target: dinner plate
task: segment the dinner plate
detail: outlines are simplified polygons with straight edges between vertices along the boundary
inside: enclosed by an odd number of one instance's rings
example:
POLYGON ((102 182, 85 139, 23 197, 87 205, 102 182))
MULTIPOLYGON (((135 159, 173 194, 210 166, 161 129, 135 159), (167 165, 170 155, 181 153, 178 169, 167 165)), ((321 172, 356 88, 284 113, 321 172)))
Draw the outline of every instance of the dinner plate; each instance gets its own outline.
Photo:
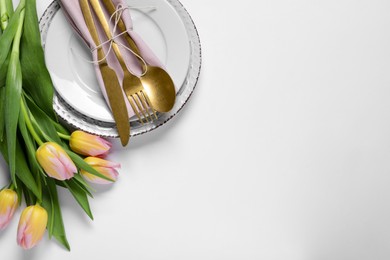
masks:
MULTIPOLYGON (((52 78, 55 89, 55 95, 53 101, 55 110, 59 117, 71 127, 102 136, 109 137, 118 137, 118 135, 112 115, 101 93, 91 61, 90 51, 68 23, 57 1, 53 1, 45 11, 40 20, 41 36, 45 54, 46 64, 52 78)), ((148 132, 162 125, 176 115, 186 103, 194 90, 199 76, 201 65, 201 49, 199 37, 195 26, 189 14, 178 0, 127 0, 133 22, 133 29, 140 35, 166 67, 176 86, 176 100, 175 105, 169 113, 158 113, 158 119, 148 123, 142 124, 134 117, 130 119, 131 131, 131 137, 148 132)))

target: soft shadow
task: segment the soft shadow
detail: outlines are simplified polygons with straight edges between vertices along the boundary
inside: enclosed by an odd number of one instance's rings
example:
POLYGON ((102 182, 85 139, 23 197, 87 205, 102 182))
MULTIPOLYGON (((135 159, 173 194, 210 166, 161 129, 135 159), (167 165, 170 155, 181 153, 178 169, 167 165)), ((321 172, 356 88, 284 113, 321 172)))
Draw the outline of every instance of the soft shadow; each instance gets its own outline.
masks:
MULTIPOLYGON (((81 221, 83 221, 83 225, 87 226, 88 227, 92 227, 92 221, 80 206, 71 193, 65 188, 59 187, 58 190, 58 196, 60 200, 60 205, 62 210, 69 210, 73 214, 78 216, 77 218, 81 221)), ((91 200, 93 199, 89 198, 89 202, 93 201, 91 200)), ((93 209, 92 212, 93 214, 93 209)))
POLYGON ((11 231, 12 228, 9 227, 12 226, 12 222, 15 221, 16 221, 18 220, 14 218, 16 217, 15 215, 17 215, 17 212, 15 212, 15 214, 11 222, 7 227, 0 231, 0 240, 4 237, 10 236, 11 235, 15 235, 14 230, 11 231))
POLYGON ((185 108, 181 112, 164 124, 153 130, 147 133, 140 135, 131 138, 129 143, 126 147, 122 147, 121 142, 120 144, 119 138, 110 139, 109 141, 113 144, 113 149, 119 152, 122 151, 132 149, 130 150, 135 150, 140 148, 144 148, 149 145, 155 145, 158 141, 163 139, 169 133, 171 128, 175 125, 178 120, 179 122, 181 117, 185 112, 185 108))
MULTIPOLYGON (((199 97, 197 89, 195 89, 188 101, 188 103, 172 118, 168 122, 148 133, 143 135, 137 136, 131 140, 130 149, 136 149, 150 145, 154 144, 162 140, 168 135, 172 133, 172 128, 176 127, 183 122, 182 118, 188 116, 188 111, 192 109, 196 109, 196 105, 199 104, 199 97)), ((200 84, 201 82, 200 78, 198 84, 200 84)))
POLYGON ((10 175, 6 173, 8 173, 9 172, 8 167, 2 156, 0 156, 0 170, 1 174, 0 183, 0 189, 9 184, 10 182, 10 175))
POLYGON ((92 192, 95 193, 104 193, 109 191, 112 190, 115 184, 116 183, 108 184, 93 184, 89 183, 90 187, 92 188, 92 192))
POLYGON ((32 248, 34 249, 26 250, 20 249, 19 252, 19 257, 16 259, 21 260, 34 260, 39 258, 39 257, 37 258, 37 252, 38 248, 32 248))
POLYGON ((119 139, 115 138, 110 140, 113 144, 113 148, 118 151, 126 149, 130 149, 134 150, 138 149, 142 147, 143 148, 149 145, 155 145, 158 141, 163 140, 165 136, 172 133, 171 129, 175 127, 182 122, 183 122, 182 118, 187 116, 189 109, 196 109, 197 104, 199 104, 199 93, 198 88, 202 87, 202 76, 200 76, 197 84, 186 105, 172 118, 169 121, 155 129, 145 134, 139 135, 131 139, 129 144, 125 147, 121 146, 119 139))

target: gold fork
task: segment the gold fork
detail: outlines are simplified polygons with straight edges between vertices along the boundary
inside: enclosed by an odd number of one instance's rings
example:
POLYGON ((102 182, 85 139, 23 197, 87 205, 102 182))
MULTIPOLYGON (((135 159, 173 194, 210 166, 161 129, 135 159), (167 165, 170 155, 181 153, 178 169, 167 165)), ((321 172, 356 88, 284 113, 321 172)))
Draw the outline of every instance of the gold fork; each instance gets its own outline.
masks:
MULTIPOLYGON (((147 94, 144 90, 144 88, 140 79, 129 71, 121 54, 118 46, 115 41, 112 41, 112 48, 117 58, 124 73, 123 84, 122 86, 125 92, 131 106, 134 112, 138 118, 141 123, 144 124, 144 119, 148 122, 153 121, 152 115, 154 115, 157 120, 156 111, 154 110, 147 94), (153 112, 152 114, 148 111, 150 110, 153 112)), ((102 8, 98 0, 89 0, 97 16, 108 39, 112 39, 112 35, 110 30, 108 21, 106 19, 102 8)))

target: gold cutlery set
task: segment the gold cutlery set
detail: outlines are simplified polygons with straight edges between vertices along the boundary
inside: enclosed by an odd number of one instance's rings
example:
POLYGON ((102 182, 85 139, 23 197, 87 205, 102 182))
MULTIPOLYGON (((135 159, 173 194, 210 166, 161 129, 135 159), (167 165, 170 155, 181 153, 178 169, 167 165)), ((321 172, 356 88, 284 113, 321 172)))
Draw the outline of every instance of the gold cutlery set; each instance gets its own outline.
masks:
MULTIPOLYGON (((123 95, 124 91, 131 107, 138 119, 142 124, 150 122, 157 118, 157 112, 167 112, 173 108, 175 102, 176 94, 174 84, 168 73, 163 69, 159 67, 150 65, 145 62, 140 53, 139 49, 134 41, 128 33, 125 25, 121 18, 119 18, 116 25, 119 30, 119 34, 115 37, 124 37, 131 51, 140 63, 143 73, 139 76, 134 75, 127 67, 120 48, 113 38, 109 22, 105 16, 103 8, 99 0, 79 0, 80 7, 89 32, 97 48, 97 58, 104 85, 122 145, 124 146, 128 143, 130 136, 130 126, 127 108, 123 95), (103 41, 99 37, 97 26, 101 26, 107 38, 112 41, 112 48, 124 74, 122 85, 118 80, 116 73, 113 69, 109 67, 106 59, 107 55, 101 46, 103 41), (99 25, 95 24, 93 13, 96 15, 99 25)), ((112 0, 102 0, 103 3, 110 16, 113 16, 117 10, 112 0)))

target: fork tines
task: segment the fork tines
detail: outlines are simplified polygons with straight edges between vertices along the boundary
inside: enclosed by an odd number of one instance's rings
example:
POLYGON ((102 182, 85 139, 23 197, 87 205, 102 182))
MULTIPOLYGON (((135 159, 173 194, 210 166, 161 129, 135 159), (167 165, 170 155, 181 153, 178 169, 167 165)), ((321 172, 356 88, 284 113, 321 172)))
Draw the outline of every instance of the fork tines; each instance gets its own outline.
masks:
POLYGON ((143 124, 144 124, 146 119, 146 123, 147 122, 153 121, 153 116, 156 120, 157 119, 157 115, 155 110, 154 110, 150 101, 147 94, 142 90, 138 91, 138 92, 128 96, 128 99, 131 106, 134 112, 138 118, 142 125, 143 124))

